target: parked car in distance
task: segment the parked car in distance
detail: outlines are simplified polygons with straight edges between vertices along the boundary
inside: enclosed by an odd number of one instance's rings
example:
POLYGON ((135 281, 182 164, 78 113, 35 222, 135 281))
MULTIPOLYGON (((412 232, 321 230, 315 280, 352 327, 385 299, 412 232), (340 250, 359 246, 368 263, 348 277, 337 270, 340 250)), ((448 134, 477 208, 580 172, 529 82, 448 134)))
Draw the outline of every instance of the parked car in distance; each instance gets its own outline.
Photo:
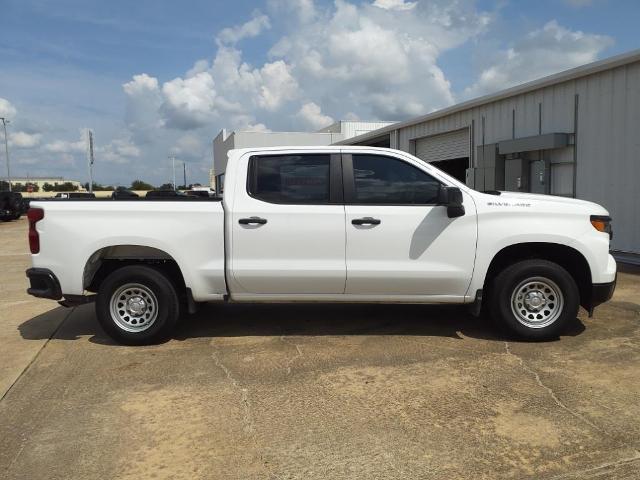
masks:
POLYGON ((213 188, 209 187, 199 186, 201 187, 193 187, 189 190, 185 191, 185 194, 188 195, 206 197, 212 197, 216 196, 216 192, 213 188))
POLYGON ((29 237, 33 268, 27 270, 32 295, 59 300, 65 307, 95 301, 96 316, 104 330, 120 343, 135 344, 153 343, 169 336, 182 311, 194 312, 199 302, 381 302, 467 305, 476 316, 482 309, 520 337, 536 340, 557 337, 577 314, 580 304, 591 314, 596 306, 610 299, 615 288, 616 262, 609 253, 612 223, 606 208, 591 202, 569 198, 511 192, 479 193, 427 163, 407 153, 381 147, 278 147, 231 150, 226 168, 224 198, 181 197, 175 192, 154 192, 154 196, 173 195, 164 202, 141 201, 131 202, 31 202, 29 237), (83 232, 69 249, 69 233, 80 226, 83 232))
POLYGON ((126 199, 139 198, 138 194, 130 190, 123 187, 118 187, 117 189, 112 192, 111 197, 113 199, 126 199))
POLYGON ((56 193, 55 198, 62 198, 67 199, 71 198, 76 199, 81 198, 88 199, 92 199, 96 198, 95 193, 91 192, 60 192, 56 193))
POLYGON ((186 195, 180 191, 174 190, 152 190, 147 192, 145 196, 147 198, 164 198, 179 197, 183 197, 186 195))
POLYGON ((188 190, 183 193, 188 196, 193 196, 198 197, 209 198, 215 195, 215 191, 199 190, 188 190))
POLYGON ((28 200, 24 199, 20 192, 0 191, 0 221, 6 221, 17 220, 27 211, 29 204, 28 200))

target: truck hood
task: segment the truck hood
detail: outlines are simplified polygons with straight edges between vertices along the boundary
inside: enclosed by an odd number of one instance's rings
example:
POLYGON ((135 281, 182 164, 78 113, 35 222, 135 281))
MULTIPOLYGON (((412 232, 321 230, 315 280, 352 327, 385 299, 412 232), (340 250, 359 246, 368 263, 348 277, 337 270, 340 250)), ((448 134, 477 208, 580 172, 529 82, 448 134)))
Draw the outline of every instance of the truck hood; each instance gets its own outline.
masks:
POLYGON ((501 191, 499 196, 495 196, 495 198, 505 201, 510 201, 533 202, 542 204, 546 203, 559 204, 576 207, 586 211, 591 214, 600 215, 608 215, 608 212, 601 205, 588 201, 584 200, 550 195, 514 192, 501 191))

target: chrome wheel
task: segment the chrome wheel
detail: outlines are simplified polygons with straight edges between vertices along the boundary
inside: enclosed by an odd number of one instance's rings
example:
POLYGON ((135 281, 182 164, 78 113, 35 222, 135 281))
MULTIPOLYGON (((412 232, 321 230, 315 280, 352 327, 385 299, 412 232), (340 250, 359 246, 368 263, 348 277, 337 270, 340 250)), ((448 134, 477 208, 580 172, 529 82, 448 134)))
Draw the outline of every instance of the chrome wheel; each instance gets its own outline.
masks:
POLYGON ((110 302, 110 310, 111 316, 117 326, 123 330, 129 332, 141 332, 146 330, 152 326, 156 319, 158 314, 158 302, 156 297, 152 290, 143 285, 135 283, 128 283, 117 289, 112 296, 110 302))
POLYGON ((561 291, 557 284, 548 278, 540 277, 532 277, 521 282, 514 290, 511 297, 511 309, 518 322, 530 328, 543 328, 555 322, 562 312, 564 305, 564 299, 561 291))

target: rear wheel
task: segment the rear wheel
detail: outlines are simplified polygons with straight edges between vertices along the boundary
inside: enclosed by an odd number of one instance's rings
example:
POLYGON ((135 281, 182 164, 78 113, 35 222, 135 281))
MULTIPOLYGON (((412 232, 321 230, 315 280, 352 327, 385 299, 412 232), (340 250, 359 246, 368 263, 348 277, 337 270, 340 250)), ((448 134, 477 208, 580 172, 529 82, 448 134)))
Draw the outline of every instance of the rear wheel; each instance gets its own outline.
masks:
POLYGON ((155 343, 167 338, 177 322, 179 315, 179 302, 174 286, 164 274, 148 266, 126 266, 111 273, 101 284, 96 301, 96 313, 99 322, 107 334, 120 343, 134 345, 155 343))
POLYGON ((558 264, 546 260, 535 259, 518 262, 506 268, 496 276, 491 287, 490 298, 490 306, 491 314, 512 332, 523 338, 535 340, 541 340, 557 337, 571 320, 576 317, 579 306, 579 295, 577 285, 569 273, 558 264))

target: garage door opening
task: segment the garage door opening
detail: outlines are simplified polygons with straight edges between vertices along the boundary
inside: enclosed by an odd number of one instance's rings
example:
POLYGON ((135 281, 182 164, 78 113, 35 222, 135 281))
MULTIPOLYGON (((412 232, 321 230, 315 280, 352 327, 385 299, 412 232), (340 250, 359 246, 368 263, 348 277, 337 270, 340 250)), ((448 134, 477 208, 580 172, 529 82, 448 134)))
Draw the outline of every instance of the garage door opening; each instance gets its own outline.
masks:
POLYGON ((469 166, 469 157, 463 157, 461 158, 451 159, 447 160, 435 161, 430 162, 430 164, 443 171, 461 182, 465 183, 466 179, 466 171, 469 166))

